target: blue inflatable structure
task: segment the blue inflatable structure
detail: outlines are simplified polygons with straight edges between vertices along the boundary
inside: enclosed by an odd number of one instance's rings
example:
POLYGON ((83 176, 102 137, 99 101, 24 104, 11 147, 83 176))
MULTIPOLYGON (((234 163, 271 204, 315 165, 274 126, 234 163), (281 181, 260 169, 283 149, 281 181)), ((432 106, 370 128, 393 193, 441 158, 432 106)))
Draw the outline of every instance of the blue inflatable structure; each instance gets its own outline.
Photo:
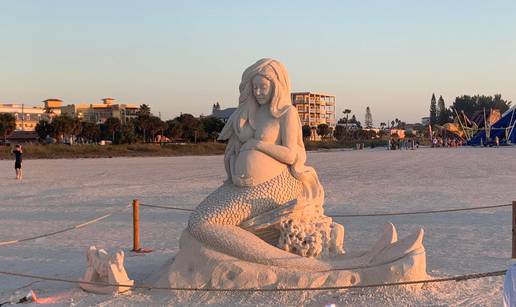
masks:
POLYGON ((515 127, 516 117, 516 106, 513 106, 503 114, 501 118, 488 129, 489 135, 486 134, 486 130, 485 128, 476 133, 467 143, 468 145, 475 146, 491 146, 495 144, 497 136, 501 145, 510 144, 516 144, 516 131, 515 127))

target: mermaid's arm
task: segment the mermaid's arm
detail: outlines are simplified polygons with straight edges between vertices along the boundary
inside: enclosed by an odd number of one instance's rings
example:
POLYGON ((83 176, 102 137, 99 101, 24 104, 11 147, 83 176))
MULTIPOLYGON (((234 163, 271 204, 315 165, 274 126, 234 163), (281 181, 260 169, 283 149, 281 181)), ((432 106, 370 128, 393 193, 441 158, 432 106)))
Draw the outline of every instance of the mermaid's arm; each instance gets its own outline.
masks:
POLYGON ((296 160, 299 148, 297 142, 298 132, 298 120, 299 122, 297 110, 292 106, 280 120, 281 145, 270 143, 266 143, 262 141, 258 141, 255 148, 264 153, 285 164, 292 165, 296 160))

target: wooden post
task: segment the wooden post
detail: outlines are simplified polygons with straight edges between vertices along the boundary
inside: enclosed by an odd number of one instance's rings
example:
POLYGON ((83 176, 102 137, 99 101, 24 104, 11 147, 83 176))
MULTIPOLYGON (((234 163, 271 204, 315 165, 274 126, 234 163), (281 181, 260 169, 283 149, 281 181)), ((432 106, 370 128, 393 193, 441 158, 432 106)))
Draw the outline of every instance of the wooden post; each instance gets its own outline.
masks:
POLYGON ((512 204, 512 259, 515 259, 516 257, 516 201, 513 201, 512 204))
MULTIPOLYGON (((139 219, 139 200, 135 199, 132 204, 133 208, 133 251, 137 252, 141 250, 140 243, 139 219)), ((513 203, 513 207, 514 209, 514 205, 513 203)))

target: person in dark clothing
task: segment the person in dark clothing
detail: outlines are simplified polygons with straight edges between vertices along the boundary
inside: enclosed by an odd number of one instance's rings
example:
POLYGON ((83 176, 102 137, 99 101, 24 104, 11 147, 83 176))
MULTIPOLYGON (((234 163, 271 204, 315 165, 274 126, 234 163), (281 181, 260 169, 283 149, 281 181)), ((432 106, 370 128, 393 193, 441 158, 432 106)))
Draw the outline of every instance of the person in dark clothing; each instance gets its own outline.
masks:
POLYGON ((16 178, 17 180, 21 180, 23 175, 22 170, 22 155, 23 151, 21 147, 22 146, 18 144, 19 145, 16 145, 14 151, 13 149, 13 153, 15 156, 15 166, 16 178))

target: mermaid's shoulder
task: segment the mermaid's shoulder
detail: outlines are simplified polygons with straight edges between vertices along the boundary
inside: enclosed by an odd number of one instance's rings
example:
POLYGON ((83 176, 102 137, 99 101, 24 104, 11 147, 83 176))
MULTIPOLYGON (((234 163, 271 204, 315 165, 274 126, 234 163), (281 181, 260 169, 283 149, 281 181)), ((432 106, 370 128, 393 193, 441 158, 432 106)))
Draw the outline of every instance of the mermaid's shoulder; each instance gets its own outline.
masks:
POLYGON ((290 123, 294 124, 295 122, 296 124, 299 119, 299 115, 296 107, 292 105, 290 105, 284 108, 281 118, 281 119, 283 122, 290 123))

